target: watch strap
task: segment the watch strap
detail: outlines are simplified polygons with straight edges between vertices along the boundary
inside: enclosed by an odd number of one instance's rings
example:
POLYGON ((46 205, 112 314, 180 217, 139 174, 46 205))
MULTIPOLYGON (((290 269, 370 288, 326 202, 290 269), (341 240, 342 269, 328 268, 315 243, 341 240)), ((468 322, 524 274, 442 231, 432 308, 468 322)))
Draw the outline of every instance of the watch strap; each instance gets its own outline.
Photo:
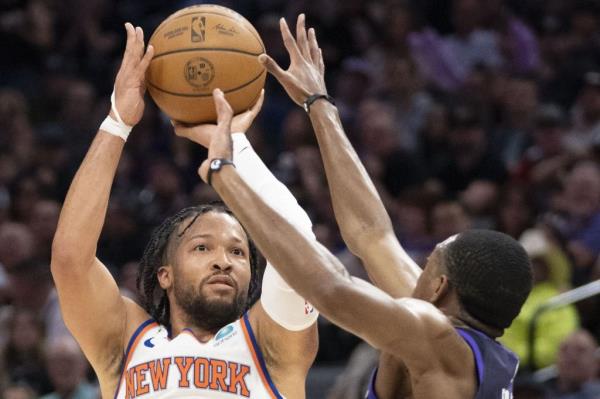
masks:
POLYGON ((207 182, 211 187, 212 185, 212 177, 213 173, 218 171, 222 169, 223 166, 227 165, 231 165, 235 168, 235 164, 230 160, 222 158, 215 158, 210 161, 207 176, 207 182), (215 162, 215 161, 219 161, 218 166, 219 167, 214 168, 215 162))
POLYGON ((303 106, 306 112, 310 114, 310 106, 315 102, 320 99, 323 99, 329 102, 334 105, 335 105, 335 100, 330 95, 326 94, 314 94, 310 96, 304 101, 303 106))

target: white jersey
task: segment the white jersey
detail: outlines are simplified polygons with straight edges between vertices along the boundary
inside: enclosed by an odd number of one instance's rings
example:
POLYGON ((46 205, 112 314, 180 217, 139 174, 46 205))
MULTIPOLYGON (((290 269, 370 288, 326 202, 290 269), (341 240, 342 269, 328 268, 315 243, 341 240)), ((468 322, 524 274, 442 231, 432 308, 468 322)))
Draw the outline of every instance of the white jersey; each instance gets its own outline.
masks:
POLYGON ((190 329, 184 329, 178 336, 171 339, 166 328, 151 320, 144 322, 132 336, 126 351, 123 372, 114 399, 149 398, 193 398, 222 399, 245 398, 269 398, 282 399, 269 375, 260 349, 256 341, 248 318, 245 314, 241 319, 224 327, 209 341, 205 343, 199 342, 190 329))

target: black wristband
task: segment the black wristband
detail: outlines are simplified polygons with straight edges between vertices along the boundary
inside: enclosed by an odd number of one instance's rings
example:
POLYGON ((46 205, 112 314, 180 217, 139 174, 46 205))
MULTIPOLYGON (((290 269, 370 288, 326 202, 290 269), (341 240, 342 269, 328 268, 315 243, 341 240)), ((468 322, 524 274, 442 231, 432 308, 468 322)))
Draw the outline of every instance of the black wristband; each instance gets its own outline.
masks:
POLYGON ((231 161, 227 159, 221 158, 215 158, 210 161, 209 167, 207 175, 207 182, 211 187, 212 185, 212 176, 213 172, 217 172, 217 171, 221 170, 222 167, 226 165, 231 165, 235 167, 234 163, 231 161))
POLYGON ((303 104, 304 110, 308 113, 310 113, 310 106, 316 101, 320 99, 324 99, 329 102, 333 105, 335 105, 335 101, 332 97, 327 94, 313 94, 308 97, 303 104))

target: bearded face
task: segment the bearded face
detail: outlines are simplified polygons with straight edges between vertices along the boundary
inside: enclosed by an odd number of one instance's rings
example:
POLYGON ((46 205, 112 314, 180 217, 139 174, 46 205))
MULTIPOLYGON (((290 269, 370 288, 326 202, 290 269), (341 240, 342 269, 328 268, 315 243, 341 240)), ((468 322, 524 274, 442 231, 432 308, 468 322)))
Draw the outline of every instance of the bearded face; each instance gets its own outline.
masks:
POLYGON ((197 287, 182 279, 176 272, 174 283, 174 296, 177 304, 187 316, 190 323, 205 330, 215 332, 224 326, 238 319, 246 307, 248 295, 248 288, 240 289, 235 281, 228 275, 217 271, 212 275, 205 277, 197 287), (225 295, 215 295, 210 292, 221 289, 225 295), (226 294, 229 290, 234 292, 226 294), (216 287, 220 284, 224 287, 216 287))
POLYGON ((172 252, 169 256, 169 265, 159 268, 158 277, 161 288, 166 290, 169 297, 172 317, 182 317, 181 324, 190 327, 194 326, 207 331, 215 331, 240 318, 246 306, 251 275, 250 252, 247 235, 237 220, 228 214, 216 212, 208 212, 199 216, 190 222, 184 221, 176 242, 172 245, 172 252), (174 307, 179 308, 180 312, 173 312, 174 307))

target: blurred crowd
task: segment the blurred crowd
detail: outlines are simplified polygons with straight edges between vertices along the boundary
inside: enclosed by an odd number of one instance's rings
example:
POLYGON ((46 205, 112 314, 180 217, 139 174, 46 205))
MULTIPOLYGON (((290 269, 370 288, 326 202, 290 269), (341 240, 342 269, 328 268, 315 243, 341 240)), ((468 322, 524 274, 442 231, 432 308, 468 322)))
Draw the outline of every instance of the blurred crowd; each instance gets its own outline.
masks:
MULTIPOLYGON (((212 2, 231 7, 248 18, 258 30, 269 53, 284 66, 288 63, 278 28, 279 16, 292 21, 299 12, 307 13, 307 24, 314 27, 326 61, 328 90, 336 99, 347 133, 378 188, 403 246, 421 266, 437 242, 469 228, 494 228, 520 240, 533 261, 535 283, 533 293, 501 341, 521 356, 521 374, 516 382, 517 398, 600 398, 600 301, 593 298, 540 315, 532 348, 528 336, 530 323, 539 306, 556 295, 600 278, 600 0, 233 0, 212 2)), ((124 46, 124 21, 143 26, 147 37, 168 14, 198 1, 41 0, 0 0, 0 398, 98 398, 93 373, 63 324, 49 269, 51 243, 63 199, 72 177, 110 105, 109 97, 124 46)), ((214 191, 200 181, 195 171, 206 154, 202 148, 175 137, 168 119, 149 100, 143 120, 130 136, 118 169, 98 253, 117 280, 124 294, 135 298, 137 262, 154 226, 184 206, 216 199, 214 191)), ((361 265, 345 247, 336 226, 317 143, 305 112, 293 104, 273 79, 268 78, 264 110, 247 135, 273 172, 290 188, 311 217, 319 240, 341 258, 352 274, 366 277, 361 265)), ((360 398, 377 354, 365 344, 321 318, 318 366, 346 368, 330 392, 321 391, 312 397, 360 398)))

